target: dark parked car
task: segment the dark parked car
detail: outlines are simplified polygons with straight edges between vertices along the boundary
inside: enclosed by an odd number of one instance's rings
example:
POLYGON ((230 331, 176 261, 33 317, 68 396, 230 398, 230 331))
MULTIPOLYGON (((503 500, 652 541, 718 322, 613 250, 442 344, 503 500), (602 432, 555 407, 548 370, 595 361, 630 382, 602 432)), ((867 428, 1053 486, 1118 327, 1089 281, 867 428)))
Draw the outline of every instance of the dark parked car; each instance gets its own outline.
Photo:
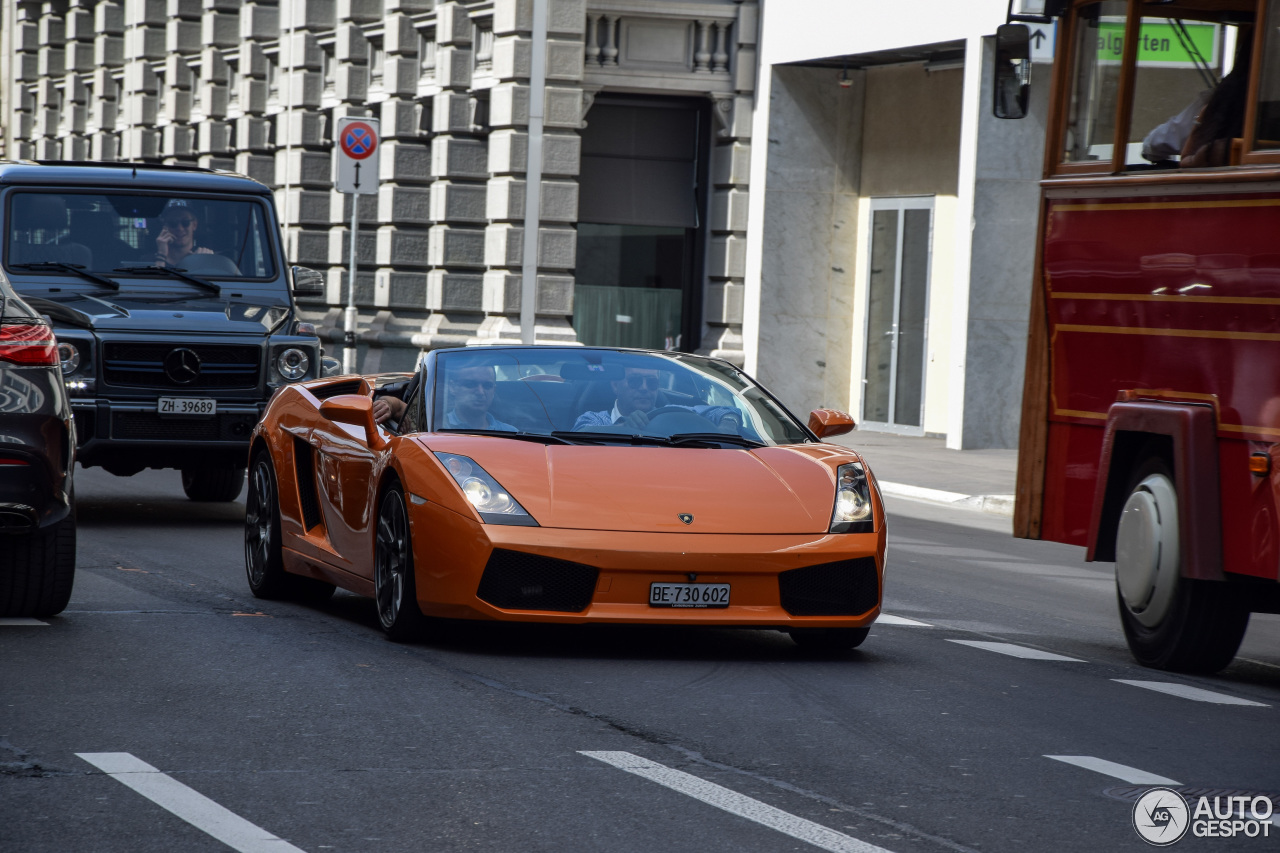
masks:
POLYGON ((4 221, 4 270, 15 288, 35 311, 52 320, 79 441, 79 462, 125 477, 147 468, 180 468, 185 493, 194 500, 234 501, 242 490, 250 434, 271 395, 283 384, 321 376, 321 353, 314 327, 297 319, 291 291, 305 286, 313 292, 321 284, 319 273, 286 266, 270 188, 242 176, 194 168, 114 163, 0 163, 0 214, 4 221))
POLYGON ((72 475, 75 458, 75 434, 72 416, 60 371, 56 342, 49 324, 23 301, 0 276, 0 616, 48 616, 63 611, 70 597, 75 571, 76 524, 72 494, 72 475))

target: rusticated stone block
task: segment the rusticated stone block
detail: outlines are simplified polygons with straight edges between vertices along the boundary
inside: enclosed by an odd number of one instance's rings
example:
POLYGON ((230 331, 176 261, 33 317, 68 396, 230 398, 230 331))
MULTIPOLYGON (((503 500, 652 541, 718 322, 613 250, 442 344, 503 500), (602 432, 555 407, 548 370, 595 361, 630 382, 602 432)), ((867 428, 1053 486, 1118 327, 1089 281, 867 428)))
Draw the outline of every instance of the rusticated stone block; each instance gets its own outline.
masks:
MULTIPOLYGON (((122 37, 102 35, 96 38, 94 44, 94 64, 102 67, 117 68, 124 63, 124 41, 122 37)), ((33 72, 34 70, 34 57, 31 57, 33 72)))
POLYGON ((430 199, 432 190, 420 187, 405 187, 392 184, 382 184, 376 197, 376 218, 380 224, 411 225, 425 226, 430 218, 430 199))
POLYGON ((710 323, 741 323, 743 315, 744 285, 735 281, 708 282, 705 290, 704 305, 704 319, 710 323))
POLYGON ((203 44, 226 49, 233 48, 238 44, 240 26, 238 13, 214 12, 208 12, 203 17, 201 23, 201 39, 203 44))
POLYGON ((720 146, 715 149, 713 158, 713 182, 717 185, 746 185, 749 181, 751 147, 749 143, 736 142, 728 146, 720 146))
POLYGON ((139 59, 158 60, 164 58, 165 48, 165 29, 161 27, 136 27, 125 30, 125 55, 130 59, 139 59))
POLYGON ((713 231, 747 231, 747 223, 749 194, 746 190, 734 188, 715 192, 713 196, 711 213, 709 225, 713 231))
POLYGON ((266 111, 267 91, 267 84, 265 80, 244 78, 239 81, 237 86, 239 103, 243 112, 255 115, 261 115, 266 111))
POLYGON ((240 57, 239 72, 241 76, 265 79, 268 72, 268 61, 262 45, 255 42, 247 42, 240 45, 240 57))
POLYGON ((206 117, 212 119, 223 119, 227 115, 229 94, 226 86, 210 82, 201 82, 198 86, 196 92, 197 103, 200 111, 206 117))
POLYGON ((172 54, 165 59, 165 82, 168 87, 187 90, 192 89, 195 82, 195 76, 183 56, 172 54))
POLYGON ((327 227, 329 223, 329 192, 309 191, 294 188, 276 190, 276 202, 279 214, 287 225, 315 225, 326 226, 326 231, 321 231, 327 242, 327 227))
POLYGON ((223 84, 227 83, 229 67, 219 50, 212 48, 207 48, 201 52, 200 80, 223 84))
POLYGON ((228 156, 220 156, 209 154, 197 156, 196 164, 201 168, 229 171, 235 171, 235 158, 228 156))
POLYGON ((369 73, 367 67, 355 65, 339 65, 335 75, 335 96, 342 101, 357 103, 362 103, 367 99, 369 82, 369 73))
POLYGON ((711 278, 742 278, 745 274, 746 239, 737 235, 713 238, 710 242, 707 263, 707 275, 711 278))
MULTIPOLYGON (((332 226, 329 231, 327 264, 344 265, 349 262, 350 240, 349 226, 332 226)), ((377 252, 377 232, 374 228, 362 226, 357 244, 357 265, 370 267, 375 264, 377 252)))
POLYGON ((166 16, 170 18, 181 18, 191 20, 198 20, 201 14, 202 8, 202 0, 166 0, 166 16))
POLYGON ((121 147, 121 157, 127 160, 156 158, 158 154, 159 142, 159 131, 135 127, 124 130, 120 133, 121 147))
POLYGON ((86 85, 86 77, 79 74, 68 74, 64 80, 64 103, 85 104, 88 99, 88 91, 86 85))
POLYGON ((336 25, 337 0, 292 0, 285 7, 291 11, 291 18, 283 23, 287 26, 291 25, 293 29, 314 30, 332 29, 336 25))
POLYGON ((473 25, 466 8, 463 4, 455 2, 447 2, 436 5, 436 40, 439 45, 471 46, 473 25))
POLYGON ((35 155, 35 159, 56 159, 60 157, 61 153, 61 147, 60 140, 53 138, 40 138, 34 143, 35 155))
POLYGON ((38 49, 37 58, 37 74, 42 77, 61 77, 66 71, 66 51, 62 48, 50 48, 46 47, 38 49))
POLYGON ((384 19, 383 49, 390 55, 408 55, 416 57, 418 45, 418 32, 412 20, 408 15, 401 13, 390 13, 384 19))
POLYGON ((400 308, 422 310, 426 307, 428 286, 427 273, 417 272, 400 272, 389 270, 378 270, 376 274, 377 290, 376 300, 379 305, 391 308, 400 308))
POLYGON ((39 48, 38 28, 36 24, 27 22, 19 22, 14 25, 13 37, 14 41, 13 49, 20 52, 25 51, 33 52, 39 48))
POLYGON ((401 99, 388 99, 380 104, 380 134, 383 139, 400 138, 416 139, 420 135, 422 106, 413 100, 401 99))
MULTIPOLYGON (((350 278, 348 271, 343 268, 333 268, 328 271, 326 278, 326 301, 332 305, 346 305, 348 301, 350 278)), ((376 287, 376 273, 372 270, 366 270, 363 266, 356 272, 355 303, 359 306, 374 307, 376 287)), ((338 349, 335 354, 340 355, 342 350, 338 349)))
MULTIPOLYGON (((494 0, 493 27, 495 34, 505 34, 519 32, 530 32, 532 28, 532 0, 494 0)), ((548 13, 548 32, 572 35, 580 35, 585 32, 586 0, 549 0, 548 13)))
POLYGON ((15 80, 22 82, 35 82, 39 77, 37 69, 37 57, 33 54, 29 53, 25 53, 14 56, 14 70, 15 80))
POLYGON ((93 71, 95 66, 95 47, 93 43, 74 42, 67 45, 65 57, 66 66, 68 70, 84 73, 89 73, 93 71))
POLYGON ((370 224, 381 220, 379 205, 382 191, 391 187, 385 186, 380 189, 379 195, 365 194, 352 195, 354 194, 333 192, 329 193, 329 220, 331 224, 349 224, 352 212, 351 200, 354 196, 359 199, 360 223, 370 224))
POLYGON ((470 94, 444 91, 435 95, 432 99, 432 131, 436 133, 464 133, 471 132, 473 112, 473 100, 470 94))
MULTIPOLYGON (((485 274, 485 310, 490 313, 517 314, 521 309, 523 280, 521 274, 499 270, 491 270, 485 274)), ((572 314, 574 280, 573 276, 538 274, 536 280, 535 313, 539 316, 567 316, 572 314)))
POLYGON ((201 24, 197 21, 190 21, 174 19, 167 23, 165 31, 165 52, 194 53, 200 50, 202 43, 201 24))
POLYGON ((61 139, 60 154, 61 158, 65 160, 80 161, 88 159, 90 146, 88 138, 77 134, 72 134, 61 139))
POLYGON ((124 9, 119 3, 103 2, 94 6, 93 12, 94 16, 94 28, 97 33, 115 36, 123 35, 124 25, 124 9))
POLYGON ((323 77, 320 72, 300 71, 282 72, 279 87, 279 99, 281 104, 287 106, 291 103, 294 108, 309 109, 319 109, 323 85, 323 77))
POLYGON ((429 253, 429 236, 427 232, 419 230, 408 230, 393 226, 385 225, 379 227, 377 231, 376 261, 378 265, 400 268, 405 267, 427 266, 429 253))
POLYGON ((460 184, 445 180, 438 180, 431 185, 429 219, 438 222, 473 222, 482 223, 486 221, 486 186, 477 184, 460 184))
POLYGON ((485 310, 484 304, 485 280, 488 275, 466 274, 453 273, 442 270, 433 270, 427 273, 427 290, 426 307, 434 311, 472 313, 479 313, 485 310))
POLYGON ((161 100, 164 113, 171 122, 186 124, 191 121, 192 93, 186 90, 166 88, 161 100))
POLYGON ((429 229, 428 260, 431 266, 440 267, 482 267, 486 265, 485 252, 486 232, 482 230, 462 228, 446 225, 435 225, 429 229))
POLYGON ((42 46, 49 46, 60 47, 64 46, 66 39, 66 27, 63 18, 52 15, 46 15, 41 17, 37 23, 37 45, 42 46))
POLYGON ((442 87, 448 89, 468 89, 471 84, 473 65, 473 53, 470 47, 438 46, 436 53, 436 82, 442 87))
POLYGON ((289 227, 284 230, 285 250, 290 263, 306 266, 321 266, 325 264, 328 245, 326 232, 305 229, 297 227, 289 227))
POLYGON ((523 230, 522 226, 505 223, 493 223, 485 229, 484 258, 485 264, 491 267, 508 268, 518 268, 522 266, 522 244, 523 230))
POLYGON ((291 113, 285 112, 275 117, 277 131, 275 144, 310 147, 321 147, 326 145, 323 135, 325 120, 324 116, 318 112, 302 111, 295 111, 291 113))
POLYGON ((547 128, 556 128, 577 129, 582 123, 582 90, 577 88, 556 87, 548 86, 545 91, 545 114, 544 123, 547 128))
POLYGON ((315 152, 294 149, 290 150, 278 150, 276 154, 277 184, 291 184, 309 187, 329 189, 332 183, 331 164, 331 154, 327 152, 315 152))
POLYGON ((133 2, 125 3, 124 8, 125 15, 124 23, 134 27, 143 26, 158 26, 163 27, 166 21, 166 15, 165 0, 133 0, 133 2))
MULTIPOLYGON (((531 75, 532 39, 520 36, 507 36, 495 39, 493 61, 493 76, 503 80, 528 79, 531 75)), ((546 75, 548 80, 581 81, 584 73, 584 55, 582 42, 552 39, 547 42, 546 75)))
POLYGON ((509 82, 499 84, 491 89, 490 100, 489 122, 492 127, 497 128, 518 126, 525 127, 529 122, 529 108, 530 86, 509 82))
POLYGON ((361 28, 351 23, 345 23, 338 26, 335 33, 334 52, 335 59, 341 63, 354 63, 363 65, 367 63, 368 57, 368 41, 364 36, 361 28))
POLYGON ((157 96, 140 94, 132 94, 124 96, 121 112, 125 123, 132 126, 145 127, 154 127, 158 115, 159 101, 157 96))
POLYGON ((438 137, 431 142, 431 174, 437 177, 464 178, 482 179, 488 177, 488 168, 486 148, 485 144, 479 140, 438 137))
POLYGON ((282 34, 281 39, 280 67, 297 70, 322 71, 324 59, 317 35, 306 31, 296 31, 290 36, 287 32, 282 34))
POLYGON ((68 10, 65 20, 65 38, 69 41, 80 41, 91 42, 96 35, 96 31, 94 27, 93 14, 84 8, 68 10))
POLYGON ((426 183, 432 180, 432 151, 423 143, 391 139, 383 143, 380 152, 380 179, 386 181, 394 181, 402 183, 426 183))
POLYGON ((44 108, 36 111, 34 124, 36 137, 53 137, 58 135, 59 125, 61 121, 61 111, 56 108, 44 108))
POLYGON ((192 127, 171 124, 163 127, 161 137, 161 156, 168 157, 190 157, 194 155, 195 132, 192 127))
POLYGON ((275 181, 275 158, 269 155, 246 153, 237 154, 235 160, 235 170, 240 173, 269 186, 273 185, 275 181))
POLYGON ((573 314, 573 300, 575 279, 571 276, 543 275, 536 276, 537 290, 535 313, 540 316, 567 316, 573 314))
POLYGON ((105 130, 110 131, 114 129, 117 118, 118 107, 115 101, 95 99, 89 106, 89 112, 88 123, 97 131, 105 130))
POLYGON ((339 20, 344 22, 359 23, 372 23, 381 18, 383 11, 382 0, 337 0, 336 12, 339 20))
POLYGON ((549 269, 572 269, 576 264, 576 228, 547 227, 539 229, 538 263, 540 268, 549 269))
POLYGON ((248 3, 242 9, 240 16, 240 35, 242 39, 251 40, 265 40, 277 38, 280 32, 279 19, 279 9, 275 6, 266 6, 255 3, 248 3))
MULTIPOLYGON (((506 177, 495 177, 488 184, 486 215, 489 220, 522 221, 524 217, 526 181, 522 178, 506 177)), ((543 181, 540 199, 540 221, 576 223, 578 204, 578 184, 574 181, 543 181)))
POLYGON ((261 118, 247 117, 241 117, 236 120, 236 133, 237 147, 242 150, 255 151, 270 151, 270 120, 261 118))
MULTIPOLYGON (((119 140, 116 134, 107 132, 97 132, 90 137, 90 158, 96 160, 115 160, 119 155, 119 140)), ((18 154, 20 158, 25 155, 18 154)))
POLYGON ((200 151, 215 154, 221 154, 230 152, 230 144, 232 127, 229 123, 220 121, 202 121, 197 124, 197 146, 200 151))

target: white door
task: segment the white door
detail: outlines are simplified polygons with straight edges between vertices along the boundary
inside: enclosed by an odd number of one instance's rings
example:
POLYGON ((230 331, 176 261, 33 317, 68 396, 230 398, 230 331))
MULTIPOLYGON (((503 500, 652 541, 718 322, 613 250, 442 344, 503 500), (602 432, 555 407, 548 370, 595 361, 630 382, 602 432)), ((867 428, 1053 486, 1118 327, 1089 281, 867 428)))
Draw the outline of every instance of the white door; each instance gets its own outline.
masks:
POLYGON ((927 313, 934 197, 875 199, 871 201, 865 349, 862 404, 862 422, 870 428, 916 435, 923 434, 924 384, 928 318, 927 313))

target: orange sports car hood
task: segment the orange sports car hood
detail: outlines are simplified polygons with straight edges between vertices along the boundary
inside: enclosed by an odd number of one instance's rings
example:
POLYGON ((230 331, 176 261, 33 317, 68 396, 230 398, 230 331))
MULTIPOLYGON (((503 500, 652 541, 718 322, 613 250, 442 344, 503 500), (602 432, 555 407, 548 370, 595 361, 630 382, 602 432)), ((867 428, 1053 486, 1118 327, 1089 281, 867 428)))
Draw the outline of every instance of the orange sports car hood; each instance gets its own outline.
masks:
POLYGON ((656 532, 789 534, 827 532, 834 500, 835 465, 859 458, 849 450, 832 454, 830 446, 810 445, 801 448, 771 447, 752 450, 691 448, 563 446, 459 435, 426 439, 429 449, 469 456, 494 477, 546 528, 656 532), (686 525, 679 516, 692 515, 692 522, 686 525))

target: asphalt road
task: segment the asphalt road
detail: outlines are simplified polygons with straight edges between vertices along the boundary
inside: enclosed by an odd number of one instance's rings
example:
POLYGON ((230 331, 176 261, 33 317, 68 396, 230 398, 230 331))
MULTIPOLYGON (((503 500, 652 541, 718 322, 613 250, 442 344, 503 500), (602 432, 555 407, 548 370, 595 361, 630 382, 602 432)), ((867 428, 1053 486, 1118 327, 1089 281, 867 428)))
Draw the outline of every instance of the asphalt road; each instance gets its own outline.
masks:
MULTIPOLYGON (((1084 565, 1080 549, 1010 539, 1006 519, 900 501, 892 503, 885 614, 861 649, 836 658, 807 657, 783 634, 754 631, 472 625, 437 645, 396 645, 381 637, 371 600, 342 593, 320 607, 255 601, 243 581, 242 504, 200 505, 183 500, 173 471, 117 479, 93 469, 77 473, 80 521, 79 570, 71 607, 48 625, 0 625, 0 851, 380 851, 897 851, 1146 850, 1131 825, 1133 779, 1156 779, 1213 789, 1280 794, 1280 618, 1255 616, 1239 660, 1217 677, 1186 677, 1145 670, 1131 662, 1119 631, 1108 565, 1084 565), (1127 680, 1201 689, 1211 701, 1163 692, 1127 680)), ((1269 839, 1183 839, 1177 850, 1262 850, 1280 847, 1280 824, 1269 839)))

